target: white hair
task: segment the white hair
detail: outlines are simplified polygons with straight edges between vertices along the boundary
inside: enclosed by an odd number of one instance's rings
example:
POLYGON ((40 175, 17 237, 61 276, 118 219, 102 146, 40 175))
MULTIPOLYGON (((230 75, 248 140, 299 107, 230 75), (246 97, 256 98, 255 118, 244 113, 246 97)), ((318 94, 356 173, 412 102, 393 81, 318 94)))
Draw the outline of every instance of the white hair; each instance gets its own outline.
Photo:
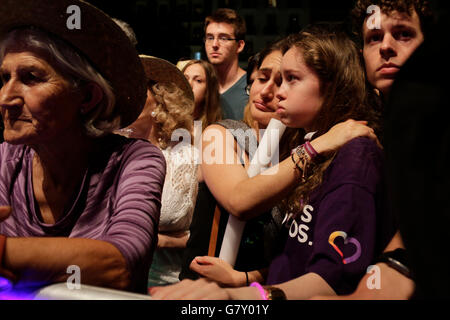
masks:
POLYGON ((89 83, 95 83, 100 87, 103 92, 103 97, 96 107, 83 116, 84 125, 86 132, 89 136, 98 137, 118 129, 120 125, 120 117, 114 117, 114 111, 116 99, 112 88, 106 79, 97 71, 93 68, 89 62, 65 42, 41 30, 31 27, 12 30, 4 39, 0 44, 0 65, 8 49, 17 48, 28 50, 34 50, 45 55, 51 59, 50 63, 56 69, 72 84, 74 88, 78 88, 84 84, 89 83))

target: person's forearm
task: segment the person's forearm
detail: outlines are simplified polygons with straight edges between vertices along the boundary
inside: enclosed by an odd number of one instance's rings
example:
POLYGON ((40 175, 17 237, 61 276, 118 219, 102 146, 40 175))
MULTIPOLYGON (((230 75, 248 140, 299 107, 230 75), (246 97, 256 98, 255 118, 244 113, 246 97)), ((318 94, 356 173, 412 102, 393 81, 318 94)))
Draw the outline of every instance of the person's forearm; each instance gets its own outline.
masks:
MULTIPOLYGON (((278 164, 270 168, 262 174, 256 176, 242 181, 238 183, 228 198, 229 212, 241 220, 245 220, 252 219, 275 205, 294 189, 300 183, 300 177, 301 173, 299 169, 304 170, 303 165, 296 153, 293 153, 293 159, 289 157, 285 159, 278 164)), ((330 143, 329 134, 326 134, 319 137, 311 142, 311 145, 318 154, 326 154, 338 148, 330 143)))
POLYGON ((245 271, 244 274, 245 278, 241 286, 245 286, 251 283, 256 282, 263 284, 264 284, 266 277, 268 269, 266 268, 264 269, 256 270, 248 272, 246 277, 245 275, 245 271), (248 284, 247 283, 247 278, 248 276, 248 284))
POLYGON ((238 183, 229 195, 226 207, 228 207, 230 213, 242 220, 248 220, 258 216, 269 208, 271 208, 286 196, 300 181, 300 174, 290 157, 277 165, 268 169, 264 173, 242 181, 238 183))
MULTIPOLYGON (((300 182, 300 172, 299 168, 303 170, 303 166, 297 154, 293 153, 293 159, 289 157, 285 159, 278 164, 268 169, 264 173, 248 179, 243 180, 236 185, 231 192, 227 199, 226 209, 233 215, 242 220, 248 220, 253 218, 264 212, 275 205, 289 194, 300 182)), ((332 150, 328 148, 326 137, 322 136, 310 143, 318 154, 330 152, 332 150)))
POLYGON ((67 271, 69 266, 74 265, 80 268, 80 283, 122 289, 126 289, 129 285, 130 281, 125 259, 117 248, 110 243, 98 240, 75 238, 11 238, 7 238, 4 256, 4 267, 18 275, 20 281, 42 281, 59 282, 66 281, 71 274, 67 271))
POLYGON ((264 269, 256 270, 249 272, 248 273, 248 277, 249 283, 256 282, 263 284, 265 282, 268 270, 267 268, 264 269))
MULTIPOLYGON (((223 128, 216 128, 212 130, 206 130, 204 134, 203 147, 203 158, 213 155, 211 161, 203 162, 201 167, 204 180, 217 201, 230 213, 242 220, 252 219, 275 205, 288 194, 296 186, 300 183, 300 170, 298 170, 297 165, 303 170, 302 165, 296 153, 293 154, 294 161, 289 157, 263 173, 250 179, 240 165, 237 149, 234 143, 226 144, 227 140, 235 142, 230 133, 223 128), (217 144, 217 150, 210 145, 213 136, 217 136, 221 142, 217 144), (228 162, 227 154, 231 154, 234 165, 225 166, 228 162), (226 135, 225 142, 220 140, 226 135)), ((363 121, 355 121, 350 119, 332 127, 329 131, 310 142, 312 147, 318 154, 325 155, 330 154, 352 139, 361 136, 366 136, 372 139, 377 139, 372 129, 366 126, 367 122, 363 121)))
POLYGON ((189 232, 184 232, 175 234, 161 233, 158 234, 158 249, 161 248, 185 248, 188 240, 189 238, 189 232))
POLYGON ((234 276, 235 279, 233 284, 231 285, 230 283, 230 286, 235 287, 242 287, 247 286, 253 282, 257 282, 262 284, 265 282, 265 278, 268 270, 267 268, 264 269, 245 272, 236 272, 236 276, 234 276))
POLYGON ((286 282, 280 284, 274 285, 284 291, 285 295, 288 300, 299 300, 308 299, 314 296, 320 295, 325 296, 332 296, 337 294, 334 291, 322 277, 315 273, 309 273, 302 276, 286 282))

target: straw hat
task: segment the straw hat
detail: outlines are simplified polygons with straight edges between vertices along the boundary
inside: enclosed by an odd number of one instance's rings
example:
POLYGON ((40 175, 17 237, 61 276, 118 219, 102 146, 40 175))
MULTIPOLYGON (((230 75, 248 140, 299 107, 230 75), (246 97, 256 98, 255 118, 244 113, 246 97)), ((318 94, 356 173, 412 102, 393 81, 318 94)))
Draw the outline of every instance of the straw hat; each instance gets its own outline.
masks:
POLYGON ((151 56, 144 55, 140 55, 141 60, 144 67, 145 72, 147 79, 152 81, 157 82, 173 83, 183 91, 185 96, 192 101, 194 101, 194 97, 192 89, 189 83, 183 73, 173 64, 166 60, 159 58, 151 56))
POLYGON ((187 59, 185 60, 179 60, 176 65, 179 70, 183 70, 186 65, 191 61, 193 60, 187 59))
POLYGON ((146 99, 146 85, 144 71, 136 50, 120 27, 107 15, 95 7, 81 0, 0 0, 0 39, 13 29, 21 27, 33 26, 55 35, 69 43, 93 65, 112 86, 116 99, 115 113, 113 117, 121 116, 121 127, 125 127, 136 119, 142 110, 146 99))

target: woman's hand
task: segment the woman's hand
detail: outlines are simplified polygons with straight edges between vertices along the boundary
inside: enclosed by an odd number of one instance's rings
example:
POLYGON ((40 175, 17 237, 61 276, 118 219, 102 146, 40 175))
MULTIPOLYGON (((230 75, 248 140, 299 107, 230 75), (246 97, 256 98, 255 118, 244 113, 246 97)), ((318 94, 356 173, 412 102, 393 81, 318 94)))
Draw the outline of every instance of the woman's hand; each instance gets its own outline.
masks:
POLYGON ((204 279, 200 279, 195 281, 186 279, 176 284, 160 287, 154 287, 149 290, 149 292, 153 299, 162 300, 210 300, 228 300, 230 297, 225 289, 220 287, 217 283, 204 279))
POLYGON ((7 219, 11 213, 12 211, 11 207, 9 206, 0 206, 0 222, 1 222, 7 219))
POLYGON ((315 150, 319 153, 325 153, 335 151, 351 140, 357 137, 367 137, 374 140, 381 147, 377 137, 375 134, 373 129, 367 126, 367 121, 357 121, 350 119, 346 121, 339 123, 334 126, 326 133, 310 142, 315 150))
POLYGON ((198 273, 202 276, 210 280, 217 282, 222 286, 233 287, 244 286, 246 283, 246 277, 244 272, 240 272, 235 270, 230 264, 220 258, 207 256, 198 256, 192 260, 189 268, 198 273))
POLYGON ((162 287, 154 287, 149 290, 152 299, 159 300, 240 300, 260 300, 261 298, 258 289, 253 287, 233 288, 222 288, 216 283, 203 278, 194 281, 186 279, 176 284, 162 287))

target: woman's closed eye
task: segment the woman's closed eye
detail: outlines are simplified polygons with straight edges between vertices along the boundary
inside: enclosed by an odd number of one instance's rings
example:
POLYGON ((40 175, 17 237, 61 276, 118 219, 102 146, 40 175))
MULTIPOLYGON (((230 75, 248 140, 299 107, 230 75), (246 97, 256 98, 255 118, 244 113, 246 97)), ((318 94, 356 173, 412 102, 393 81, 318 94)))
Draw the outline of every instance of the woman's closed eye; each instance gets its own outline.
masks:
POLYGON ((1 73, 0 76, 0 86, 2 86, 8 82, 10 78, 10 74, 5 72, 6 73, 1 73))
POLYGON ((258 76, 255 80, 259 82, 260 83, 264 83, 268 81, 269 79, 268 77, 264 76, 258 76))
POLYGON ((43 78, 39 75, 33 72, 23 72, 25 73, 21 74, 21 81, 26 84, 30 84, 42 82, 43 80, 43 78))

